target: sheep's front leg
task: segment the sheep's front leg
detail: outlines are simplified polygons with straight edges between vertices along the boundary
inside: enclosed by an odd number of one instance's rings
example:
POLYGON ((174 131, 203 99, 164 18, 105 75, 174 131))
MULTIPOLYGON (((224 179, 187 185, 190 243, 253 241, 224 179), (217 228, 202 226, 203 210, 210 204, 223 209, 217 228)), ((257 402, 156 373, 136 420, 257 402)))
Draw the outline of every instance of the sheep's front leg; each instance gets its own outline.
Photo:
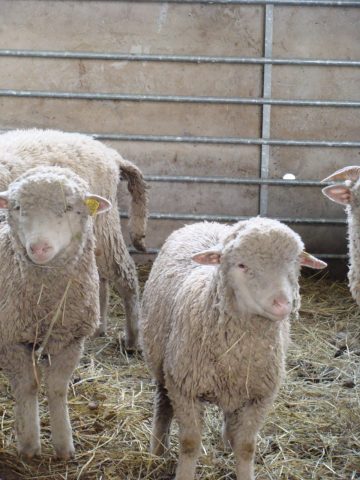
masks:
POLYGON ((172 398, 175 418, 177 418, 179 425, 179 439, 180 443, 179 448, 179 458, 175 480, 193 480, 195 475, 196 463, 200 453, 202 424, 202 407, 200 402, 196 401, 191 402, 183 397, 179 397, 174 402, 172 398))
POLYGON ((52 355, 49 363, 46 368, 46 382, 47 386, 51 428, 53 444, 58 458, 67 460, 74 455, 74 450, 71 427, 67 404, 67 391, 70 378, 80 359, 83 345, 83 339, 72 343, 63 349, 56 355, 52 355))
POLYGON ((15 345, 7 348, 3 355, 1 355, 2 366, 4 373, 8 376, 15 400, 15 427, 17 439, 17 449, 19 454, 29 459, 41 453, 40 438, 40 430, 38 404, 38 393, 40 378, 40 373, 35 363, 33 365, 32 351, 30 347, 22 345, 15 345))
POLYGON ((151 442, 151 452, 155 455, 161 455, 169 448, 169 432, 171 423, 173 416, 173 409, 165 387, 161 383, 157 383, 156 395, 155 398, 154 413, 151 442))
POLYGON ((236 472, 238 480, 254 480, 254 462, 256 443, 256 436, 262 425, 268 406, 260 402, 249 403, 241 408, 230 413, 225 413, 223 432, 223 438, 225 443, 229 443, 233 450, 236 462, 236 472))

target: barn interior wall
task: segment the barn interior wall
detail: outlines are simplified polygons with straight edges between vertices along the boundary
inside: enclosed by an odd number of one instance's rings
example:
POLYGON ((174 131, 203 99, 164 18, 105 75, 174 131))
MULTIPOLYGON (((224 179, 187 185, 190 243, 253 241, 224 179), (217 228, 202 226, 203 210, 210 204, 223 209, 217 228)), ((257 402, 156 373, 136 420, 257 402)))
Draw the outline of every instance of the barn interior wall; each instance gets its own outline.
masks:
MULTIPOLYGON (((1 0, 0 43, 2 49, 108 52, 150 54, 264 57, 265 5, 210 5, 155 2, 1 0)), ((3 56, 1 60, 0 85, 1 90, 172 95, 224 97, 261 97, 263 90, 263 64, 245 64, 130 61, 3 56)), ((2 94, 0 98, 1 129, 38 127, 104 134, 192 136, 260 139, 262 135, 262 104, 196 103, 116 100, 40 98, 33 96, 2 94)), ((274 58, 329 59, 360 60, 360 8, 308 7, 274 6, 272 54, 274 58)), ((234 178, 256 178, 260 175, 261 145, 108 140, 123 156, 132 160, 148 175, 216 176, 234 178)), ((259 185, 151 182, 150 212, 203 215, 253 216, 259 213, 259 185)), ((272 105, 271 110, 270 139, 356 142, 359 138, 360 108, 281 105, 272 105)), ((284 99, 359 101, 360 67, 289 65, 272 66, 272 97, 284 99)), ((320 180, 337 168, 360 162, 360 147, 351 148, 274 145, 269 150, 269 178, 281 179, 285 173, 293 173, 298 180, 320 180)), ((269 186, 268 216, 299 218, 345 219, 343 209, 321 196, 320 187, 298 187, 269 186)), ((346 252, 345 224, 300 224, 293 227, 303 235, 308 250, 317 253, 338 255, 346 252)), ((187 220, 152 219, 149 224, 148 247, 158 249, 168 234, 187 220)), ((127 200, 124 192, 124 211, 127 200)))

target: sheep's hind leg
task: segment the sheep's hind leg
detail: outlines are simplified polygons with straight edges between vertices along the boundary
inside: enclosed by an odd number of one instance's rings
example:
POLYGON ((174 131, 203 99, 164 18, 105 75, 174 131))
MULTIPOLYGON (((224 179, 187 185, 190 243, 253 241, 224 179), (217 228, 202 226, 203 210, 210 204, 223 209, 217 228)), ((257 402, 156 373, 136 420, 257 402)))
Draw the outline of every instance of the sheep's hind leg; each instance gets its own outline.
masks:
POLYGON ((52 355, 48 364, 45 370, 49 405, 52 440, 57 457, 64 460, 67 460, 73 457, 75 451, 73 443, 71 426, 70 421, 67 404, 67 394, 70 378, 79 361, 82 352, 83 342, 81 339, 72 343, 63 349, 56 355, 52 355))
POLYGON ((151 441, 151 453, 159 456, 165 454, 163 453, 169 449, 169 435, 171 423, 173 416, 173 409, 165 387, 161 384, 157 383, 156 395, 155 399, 154 412, 151 441))
POLYGON ((138 330, 139 308, 139 300, 138 287, 137 284, 135 289, 129 288, 125 288, 123 291, 123 297, 125 312, 126 323, 125 326, 125 347, 127 351, 134 351, 138 349, 138 330))
POLYGON ((28 459, 41 454, 39 413, 38 408, 38 393, 40 377, 40 373, 36 365, 33 365, 32 356, 32 350, 27 346, 18 345, 8 348, 4 357, 3 367, 4 373, 8 376, 15 400, 15 427, 17 439, 17 449, 19 454, 28 459))
POLYGON ((173 402, 174 412, 179 424, 179 459, 176 473, 175 480, 193 480, 195 476, 196 464, 200 453, 202 424, 202 407, 199 401, 190 402, 180 397, 173 402))
POLYGON ((105 278, 100 278, 99 283, 100 317, 100 324, 94 335, 94 337, 102 336, 106 335, 107 327, 108 304, 109 300, 109 281, 105 278))
POLYGON ((122 297, 125 311, 125 347, 127 351, 133 351, 138 349, 138 330, 139 308, 139 289, 136 269, 133 261, 126 249, 123 254, 122 257, 123 262, 117 265, 116 269, 118 272, 114 281, 114 286, 118 294, 122 297))
POLYGON ((117 209, 114 207, 104 219, 99 218, 96 228, 96 237, 100 239, 99 248, 99 253, 97 260, 100 278, 107 278, 116 292, 123 300, 125 312, 125 348, 129 351, 137 350, 138 332, 139 304, 139 291, 137 275, 135 264, 129 253, 121 232, 120 220, 117 209))

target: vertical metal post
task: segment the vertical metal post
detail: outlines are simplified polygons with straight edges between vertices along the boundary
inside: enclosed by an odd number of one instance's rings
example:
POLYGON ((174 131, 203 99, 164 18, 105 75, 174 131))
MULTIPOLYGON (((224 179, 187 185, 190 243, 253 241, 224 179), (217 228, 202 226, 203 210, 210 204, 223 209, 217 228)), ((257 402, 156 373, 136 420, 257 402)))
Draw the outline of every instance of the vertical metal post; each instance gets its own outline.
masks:
MULTIPOLYGON (((272 58, 273 28, 273 4, 267 4, 265 8, 265 20, 264 43, 264 58, 272 58)), ((260 172, 260 177, 266 180, 269 176, 270 148, 270 145, 262 145, 261 149, 260 172)), ((265 64, 263 68, 263 98, 271 98, 272 76, 272 64, 265 64)), ((271 105, 263 105, 262 110, 262 139, 270 139, 271 108, 271 105)), ((260 216, 267 216, 268 210, 268 185, 262 185, 260 188, 259 210, 260 216)))

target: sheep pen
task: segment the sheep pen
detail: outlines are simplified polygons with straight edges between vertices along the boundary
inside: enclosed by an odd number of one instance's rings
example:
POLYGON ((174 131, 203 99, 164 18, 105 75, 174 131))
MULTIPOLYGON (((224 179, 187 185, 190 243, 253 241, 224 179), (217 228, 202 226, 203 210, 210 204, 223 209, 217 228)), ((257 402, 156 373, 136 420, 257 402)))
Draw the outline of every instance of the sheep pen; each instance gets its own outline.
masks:
MULTIPOLYGON (((360 479, 360 386, 360 353, 359 308, 351 298, 347 284, 330 280, 320 273, 310 277, 302 277, 302 303, 299 320, 292 323, 292 342, 287 357, 287 377, 258 437, 256 461, 257 480, 360 479)), ((69 406, 76 447, 76 458, 66 463, 54 459, 50 439, 49 421, 42 394, 40 404, 43 454, 41 458, 25 463, 17 456, 14 437, 13 406, 9 385, 4 376, 0 376, 0 479, 5 480, 26 479, 113 480, 157 479, 169 480, 173 477, 177 460, 177 437, 172 435, 169 456, 163 459, 152 456, 149 452, 153 402, 155 387, 140 355, 130 356, 123 352, 117 338, 119 324, 124 320, 121 300, 113 294, 111 300, 109 331, 107 337, 88 340, 82 360, 72 379, 69 390, 69 406)), ((207 407, 204 419, 202 453, 199 459, 196 478, 211 480, 235 479, 233 455, 224 449, 221 437, 221 419, 215 407, 207 407)), ((138 271, 143 285, 149 271, 149 266, 141 266, 138 271)))

